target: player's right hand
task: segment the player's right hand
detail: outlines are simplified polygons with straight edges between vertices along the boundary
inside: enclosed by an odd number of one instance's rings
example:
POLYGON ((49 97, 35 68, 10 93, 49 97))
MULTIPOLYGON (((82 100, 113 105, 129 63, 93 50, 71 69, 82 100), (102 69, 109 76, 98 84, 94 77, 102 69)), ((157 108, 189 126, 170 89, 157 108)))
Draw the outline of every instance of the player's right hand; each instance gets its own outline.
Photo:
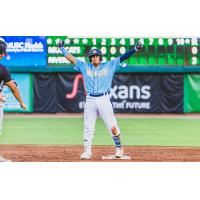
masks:
POLYGON ((143 42, 142 41, 138 41, 135 45, 135 49, 136 51, 140 50, 143 46, 143 42))
POLYGON ((61 40, 58 42, 58 46, 59 48, 64 47, 64 42, 65 41, 61 40))
POLYGON ((20 104, 21 108, 25 110, 26 108, 26 106, 23 102, 20 104))

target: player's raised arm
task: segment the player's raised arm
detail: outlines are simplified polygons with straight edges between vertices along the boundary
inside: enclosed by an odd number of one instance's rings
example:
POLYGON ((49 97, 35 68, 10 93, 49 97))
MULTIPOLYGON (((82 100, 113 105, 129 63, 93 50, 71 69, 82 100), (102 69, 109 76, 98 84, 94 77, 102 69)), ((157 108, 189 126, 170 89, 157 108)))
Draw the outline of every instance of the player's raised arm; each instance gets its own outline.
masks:
POLYGON ((140 50, 143 46, 143 42, 142 41, 138 41, 133 48, 124 54, 120 56, 120 64, 122 62, 131 56, 136 52, 140 50))
POLYGON ((64 48, 64 41, 59 41, 58 46, 61 51, 67 60, 68 60, 74 65, 76 65, 76 58, 71 54, 64 48))

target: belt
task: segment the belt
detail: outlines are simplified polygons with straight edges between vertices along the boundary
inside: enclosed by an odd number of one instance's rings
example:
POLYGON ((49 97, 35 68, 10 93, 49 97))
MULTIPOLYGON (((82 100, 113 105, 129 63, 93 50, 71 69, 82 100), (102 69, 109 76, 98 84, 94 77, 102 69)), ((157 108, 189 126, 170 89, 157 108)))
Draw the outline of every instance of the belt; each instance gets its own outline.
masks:
POLYGON ((88 93, 88 96, 97 97, 98 97, 110 94, 110 92, 105 92, 107 93, 96 94, 92 94, 88 93))

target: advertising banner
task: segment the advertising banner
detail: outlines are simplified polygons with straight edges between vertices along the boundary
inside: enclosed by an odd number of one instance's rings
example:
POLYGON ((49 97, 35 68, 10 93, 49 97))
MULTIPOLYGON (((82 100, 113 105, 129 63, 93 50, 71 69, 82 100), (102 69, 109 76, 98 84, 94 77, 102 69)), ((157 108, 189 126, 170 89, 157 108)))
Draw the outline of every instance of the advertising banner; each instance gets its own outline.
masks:
POLYGON ((110 97, 111 95, 111 101, 115 112, 123 112, 130 113, 137 112, 141 113, 145 112, 160 112, 160 105, 159 103, 160 99, 160 95, 159 86, 160 78, 159 76, 151 75, 123 75, 118 74, 120 75, 116 75, 113 81, 111 92, 110 97))
POLYGON ((184 92, 183 94, 184 86, 184 75, 182 74, 160 74, 160 103, 161 113, 183 113, 183 98, 184 92))
POLYGON ((41 73, 39 74, 35 74, 34 77, 34 112, 53 113, 57 112, 57 90, 56 83, 57 75, 53 74, 49 74, 47 73, 41 74, 41 73))
POLYGON ((6 85, 5 87, 4 85, 3 94, 6 98, 6 102, 3 104, 5 105, 4 110, 6 112, 32 112, 33 110, 33 92, 32 79, 32 75, 30 74, 11 74, 12 79, 13 79, 17 82, 17 86, 20 92, 22 98, 27 107, 27 109, 25 110, 21 109, 19 102, 16 99, 9 88, 6 85))
MULTIPOLYGON (((183 75, 172 75, 168 74, 164 75, 146 74, 119 74, 115 75, 110 93, 111 101, 115 112, 120 113, 183 113, 183 75)), ((83 112, 85 101, 85 97, 86 93, 84 89, 82 74, 69 73, 67 74, 57 74, 51 75, 43 74, 39 74, 35 77, 34 88, 34 112, 83 112)))
POLYGON ((25 67, 25 68, 41 66, 46 66, 46 38, 43 36, 7 36, 5 37, 1 37, 6 41, 7 45, 7 57, 0 62, 9 68, 14 67, 25 67))

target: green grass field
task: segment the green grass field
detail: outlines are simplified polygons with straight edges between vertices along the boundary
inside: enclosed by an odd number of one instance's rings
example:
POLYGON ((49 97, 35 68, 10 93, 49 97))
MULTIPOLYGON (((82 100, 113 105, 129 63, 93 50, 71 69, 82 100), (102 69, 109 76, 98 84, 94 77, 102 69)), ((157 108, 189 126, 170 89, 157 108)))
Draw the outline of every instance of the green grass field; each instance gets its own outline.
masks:
MULTIPOLYGON (((118 122, 121 129, 122 137, 122 141, 124 145, 141 145, 164 146, 200 146, 200 119, 196 118, 118 118, 118 122)), ((79 145, 82 144, 83 120, 82 118, 64 118, 54 117, 28 118, 5 116, 3 124, 3 133, 0 137, 0 143, 3 144, 67 144, 71 145, 75 144, 79 145)), ((113 142, 102 121, 98 118, 96 126, 96 131, 94 139, 94 145, 112 145, 113 142)))

